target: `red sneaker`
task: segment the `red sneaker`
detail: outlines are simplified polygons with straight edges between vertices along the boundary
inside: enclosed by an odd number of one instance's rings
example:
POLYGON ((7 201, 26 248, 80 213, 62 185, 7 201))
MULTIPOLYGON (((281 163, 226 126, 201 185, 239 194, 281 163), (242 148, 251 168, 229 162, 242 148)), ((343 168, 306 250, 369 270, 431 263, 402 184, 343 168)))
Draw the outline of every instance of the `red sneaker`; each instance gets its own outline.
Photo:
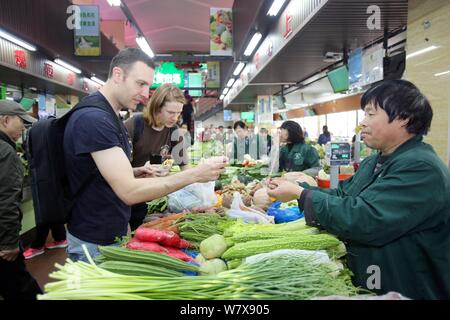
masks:
POLYGON ((48 249, 62 248, 66 248, 68 245, 67 239, 63 241, 54 241, 47 244, 46 247, 48 249))
POLYGON ((36 249, 34 248, 30 248, 25 251, 24 252, 23 254, 25 259, 30 259, 39 255, 43 254, 45 252, 44 247, 36 249))

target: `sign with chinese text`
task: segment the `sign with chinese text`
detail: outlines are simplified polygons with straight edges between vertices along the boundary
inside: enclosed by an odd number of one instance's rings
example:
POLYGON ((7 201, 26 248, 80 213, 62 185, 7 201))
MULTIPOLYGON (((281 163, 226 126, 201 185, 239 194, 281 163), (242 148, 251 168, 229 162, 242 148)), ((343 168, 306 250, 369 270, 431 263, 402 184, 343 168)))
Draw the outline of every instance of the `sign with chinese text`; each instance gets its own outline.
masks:
POLYGON ((154 75, 153 83, 151 88, 156 88, 166 83, 170 83, 178 87, 184 87, 184 71, 180 70, 175 67, 175 63, 171 62, 162 63, 160 67, 155 68, 154 75))
POLYGON ((74 28, 75 36, 74 34, 75 47, 75 55, 80 56, 101 56, 101 38, 99 20, 99 10, 98 6, 80 6, 80 29, 74 28))
POLYGON ((54 66, 49 63, 44 63, 44 72, 45 76, 49 78, 53 78, 54 72, 53 67, 54 66))
POLYGON ((25 53, 23 50, 16 50, 14 51, 15 59, 15 64, 21 68, 24 69, 28 68, 27 67, 27 63, 25 53))

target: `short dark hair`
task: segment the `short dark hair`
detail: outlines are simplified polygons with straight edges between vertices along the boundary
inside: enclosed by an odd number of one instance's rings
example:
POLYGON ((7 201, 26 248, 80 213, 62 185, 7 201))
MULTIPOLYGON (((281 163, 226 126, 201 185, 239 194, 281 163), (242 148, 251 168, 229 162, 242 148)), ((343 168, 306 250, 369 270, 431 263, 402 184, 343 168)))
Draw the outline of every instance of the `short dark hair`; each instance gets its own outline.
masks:
POLYGON ((300 125, 296 122, 291 120, 288 120, 283 123, 280 128, 288 131, 288 139, 289 143, 295 144, 298 143, 304 143, 305 141, 302 129, 300 125))
POLYGON ((363 110, 367 105, 371 104, 376 108, 380 107, 387 113, 390 123, 396 119, 402 120, 409 119, 406 128, 407 132, 412 134, 423 135, 427 134, 431 125, 433 114, 431 106, 428 100, 413 83, 405 80, 387 80, 374 86, 364 93, 361 99, 361 109, 363 110))
POLYGON ((260 133, 268 133, 268 129, 266 128, 261 128, 260 131, 260 133))
POLYGON ((153 62, 149 56, 145 52, 140 49, 136 48, 127 48, 119 51, 119 53, 115 56, 113 58, 110 64, 108 78, 111 78, 114 67, 119 67, 125 71, 125 75, 134 63, 139 61, 144 63, 150 67, 154 69, 155 67, 153 62))
POLYGON ((217 128, 221 129, 225 128, 221 125, 217 128))
POLYGON ((247 127, 245 123, 243 121, 239 120, 240 121, 236 121, 233 126, 233 129, 235 130, 238 128, 236 127, 241 127, 242 129, 246 129, 247 127))

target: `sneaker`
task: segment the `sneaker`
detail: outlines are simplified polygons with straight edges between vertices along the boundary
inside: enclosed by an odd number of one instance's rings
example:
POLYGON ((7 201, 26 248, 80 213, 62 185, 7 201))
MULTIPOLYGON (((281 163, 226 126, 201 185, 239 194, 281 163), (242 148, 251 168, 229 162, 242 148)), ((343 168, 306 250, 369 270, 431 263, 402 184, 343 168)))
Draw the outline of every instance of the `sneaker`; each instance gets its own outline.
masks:
POLYGON ((67 239, 62 241, 53 241, 47 244, 46 247, 48 249, 62 248, 66 248, 68 245, 67 239))
POLYGON ((24 252, 23 254, 25 259, 30 259, 39 255, 43 254, 45 252, 44 247, 36 249, 34 248, 30 248, 25 251, 24 252))

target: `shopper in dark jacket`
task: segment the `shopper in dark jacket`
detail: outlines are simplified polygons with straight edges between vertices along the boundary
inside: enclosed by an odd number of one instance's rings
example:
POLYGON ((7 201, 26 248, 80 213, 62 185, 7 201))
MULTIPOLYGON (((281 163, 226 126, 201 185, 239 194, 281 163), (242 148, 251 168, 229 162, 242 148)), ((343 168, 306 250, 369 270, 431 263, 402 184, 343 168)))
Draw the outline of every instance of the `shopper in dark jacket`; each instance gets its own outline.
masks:
POLYGON ((0 296, 7 300, 34 300, 41 291, 37 283, 26 269, 21 246, 19 242, 19 235, 21 227, 22 214, 20 207, 22 197, 23 167, 21 161, 16 152, 16 142, 21 136, 24 129, 24 121, 31 122, 35 120, 17 103, 12 101, 0 100, 0 296))
POLYGON ((270 185, 269 195, 281 200, 299 199, 299 207, 303 209, 308 224, 321 226, 344 241, 348 250, 347 259, 348 265, 354 275, 353 280, 355 285, 371 290, 379 294, 395 291, 414 299, 450 299, 450 173, 448 168, 436 154, 431 146, 422 141, 422 136, 428 132, 432 117, 432 110, 427 100, 412 83, 401 80, 390 80, 371 88, 362 97, 361 106, 366 115, 362 123, 361 136, 367 146, 379 150, 379 154, 368 157, 361 164, 359 169, 351 179, 340 182, 337 189, 317 189, 302 183, 298 185, 278 180, 270 185))

